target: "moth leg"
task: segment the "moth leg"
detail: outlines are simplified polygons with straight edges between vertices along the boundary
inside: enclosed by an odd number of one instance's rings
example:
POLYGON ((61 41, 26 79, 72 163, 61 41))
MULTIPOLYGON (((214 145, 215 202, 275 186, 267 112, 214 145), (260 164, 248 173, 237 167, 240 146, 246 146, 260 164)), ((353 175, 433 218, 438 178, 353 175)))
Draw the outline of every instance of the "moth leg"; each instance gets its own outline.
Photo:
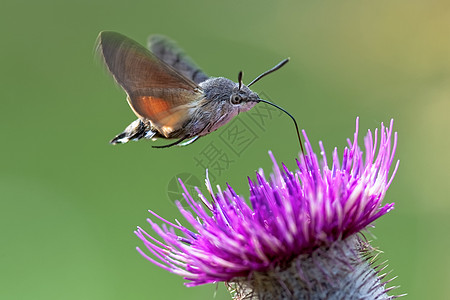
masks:
POLYGON ((179 144, 188 138, 188 136, 186 136, 170 144, 159 146, 152 146, 152 148, 166 148, 174 146, 179 144))
POLYGON ((196 136, 187 141, 179 144, 176 145, 178 146, 186 146, 191 144, 195 142, 199 137, 200 136, 196 136))

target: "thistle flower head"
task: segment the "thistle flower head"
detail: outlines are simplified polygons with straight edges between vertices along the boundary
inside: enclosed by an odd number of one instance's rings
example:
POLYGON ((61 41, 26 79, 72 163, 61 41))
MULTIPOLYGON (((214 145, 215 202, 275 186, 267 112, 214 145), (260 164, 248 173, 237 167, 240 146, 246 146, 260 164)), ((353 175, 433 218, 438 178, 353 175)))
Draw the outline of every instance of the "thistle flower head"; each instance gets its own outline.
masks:
POLYGON ((192 228, 188 229, 180 223, 170 223, 151 211, 152 215, 166 224, 160 226, 150 219, 148 221, 159 239, 140 228, 135 232, 145 245, 150 255, 138 248, 139 252, 150 261, 164 269, 184 277, 190 286, 220 281, 228 282, 241 278, 248 278, 258 272, 269 272, 275 269, 287 269, 290 263, 299 257, 309 255, 320 248, 332 248, 336 242, 343 241, 367 227, 375 220, 392 209, 394 204, 381 203, 397 169, 398 161, 393 172, 389 171, 392 164, 396 146, 397 136, 392 130, 393 121, 388 128, 381 125, 379 141, 377 129, 373 135, 369 130, 364 140, 365 152, 358 147, 358 119, 353 141, 349 140, 340 161, 336 148, 329 163, 323 146, 320 142, 321 156, 315 154, 304 131, 306 154, 297 160, 298 171, 291 171, 283 164, 281 169, 270 152, 270 156, 273 161, 273 172, 268 179, 261 171, 256 174, 256 180, 249 179, 250 193, 249 203, 229 186, 223 192, 220 187, 214 192, 207 178, 206 185, 213 199, 212 203, 197 189, 201 203, 195 201, 181 182, 189 209, 185 209, 178 201, 177 207, 192 228))

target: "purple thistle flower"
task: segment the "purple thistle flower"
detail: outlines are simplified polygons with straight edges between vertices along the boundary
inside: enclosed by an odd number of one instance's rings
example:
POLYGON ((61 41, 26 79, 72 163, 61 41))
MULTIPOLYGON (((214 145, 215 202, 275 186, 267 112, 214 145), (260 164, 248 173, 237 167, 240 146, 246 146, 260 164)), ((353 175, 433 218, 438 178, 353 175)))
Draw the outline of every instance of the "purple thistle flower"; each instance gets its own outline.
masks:
MULTIPOLYGON (((271 152, 269 153, 274 165, 269 181, 260 170, 255 181, 249 180, 251 206, 229 186, 223 192, 218 185, 218 193, 213 192, 210 182, 206 179, 207 188, 213 199, 212 203, 197 189, 201 204, 195 201, 181 182, 184 191, 183 195, 189 205, 190 211, 177 202, 178 208, 193 229, 189 230, 178 222, 174 224, 165 220, 152 211, 150 213, 165 224, 161 226, 148 219, 153 229, 163 242, 150 235, 140 227, 135 232, 152 255, 147 255, 140 248, 136 249, 147 259, 165 270, 182 276, 189 281, 186 285, 191 286, 220 281, 238 283, 237 292, 241 298, 244 293, 254 294, 260 278, 267 279, 291 269, 294 274, 275 277, 275 283, 288 291, 286 298, 300 295, 289 286, 295 280, 307 291, 315 290, 320 277, 324 277, 324 284, 319 288, 323 293, 323 286, 331 285, 339 291, 347 287, 334 284, 336 270, 328 270, 331 265, 320 261, 325 257, 333 258, 333 268, 337 268, 339 272, 355 273, 361 265, 369 260, 363 259, 370 249, 356 234, 370 225, 375 220, 393 209, 394 203, 382 205, 382 201, 398 167, 397 161, 393 173, 389 174, 396 148, 397 134, 392 132, 393 119, 388 128, 381 126, 379 142, 377 129, 373 136, 370 130, 364 139, 365 153, 357 145, 358 118, 353 142, 348 138, 348 147, 344 149, 342 161, 338 158, 337 148, 333 151, 331 169, 320 141, 321 161, 315 154, 304 131, 306 154, 297 160, 298 170, 292 173, 284 164, 279 168, 271 152), (316 257, 313 263, 304 259, 316 257), (313 267, 318 268, 317 274, 312 271, 313 267)), ((382 296, 387 291, 374 270, 363 271, 358 275, 373 274, 376 286, 367 289, 382 296)), ((350 283, 358 279, 347 278, 350 283)), ((279 294, 272 299, 282 299, 279 294)))

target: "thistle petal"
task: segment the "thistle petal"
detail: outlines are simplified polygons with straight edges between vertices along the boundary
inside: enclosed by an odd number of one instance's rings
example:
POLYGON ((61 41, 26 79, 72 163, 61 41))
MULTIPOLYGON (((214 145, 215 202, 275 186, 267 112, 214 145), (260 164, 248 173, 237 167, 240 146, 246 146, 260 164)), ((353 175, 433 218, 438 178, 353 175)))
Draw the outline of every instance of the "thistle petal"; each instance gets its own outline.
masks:
POLYGON ((393 120, 388 129, 381 124, 380 140, 376 129, 373 136, 370 130, 364 139, 364 153, 358 145, 358 118, 353 141, 349 140, 340 161, 336 148, 333 153, 330 170, 322 142, 320 142, 320 160, 314 152, 305 132, 304 133, 306 153, 297 160, 298 171, 292 172, 283 164, 281 169, 270 151, 269 155, 273 162, 273 173, 268 181, 261 173, 256 173, 256 180, 249 180, 251 206, 229 186, 223 191, 219 188, 215 193, 207 177, 206 184, 214 202, 210 202, 199 192, 200 202, 195 202, 181 181, 185 198, 189 205, 189 211, 178 204, 178 208, 193 230, 188 230, 179 223, 175 224, 164 220, 155 213, 151 212, 156 219, 163 220, 165 224, 160 226, 149 220, 156 235, 149 235, 141 227, 135 232, 150 252, 150 256, 138 248, 139 253, 151 262, 164 269, 184 277, 188 281, 185 285, 192 286, 220 281, 230 281, 238 277, 246 277, 256 272, 268 271, 286 264, 303 255, 307 255, 320 248, 330 246, 349 237, 371 225, 375 220, 393 209, 394 204, 381 204, 398 168, 398 161, 390 174, 397 143, 397 134, 392 132, 393 120), (160 236, 160 242, 154 236, 160 236))

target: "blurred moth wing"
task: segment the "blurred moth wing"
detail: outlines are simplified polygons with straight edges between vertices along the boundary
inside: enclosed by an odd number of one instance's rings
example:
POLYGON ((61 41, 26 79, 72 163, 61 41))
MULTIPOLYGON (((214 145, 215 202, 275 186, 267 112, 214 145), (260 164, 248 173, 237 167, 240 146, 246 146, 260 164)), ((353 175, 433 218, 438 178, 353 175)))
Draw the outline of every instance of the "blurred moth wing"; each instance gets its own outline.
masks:
POLYGON ((210 77, 202 71, 188 55, 172 40, 164 36, 160 35, 151 35, 148 40, 148 47, 152 53, 167 64, 171 66, 181 74, 198 84, 206 80, 210 77))
POLYGON ((171 138, 171 133, 180 130, 189 117, 189 110, 194 107, 196 102, 203 98, 203 91, 195 82, 183 75, 136 42, 120 33, 104 31, 99 34, 99 49, 109 70, 117 82, 128 95, 127 100, 134 113, 141 119, 150 121, 153 126, 166 138, 171 138))

